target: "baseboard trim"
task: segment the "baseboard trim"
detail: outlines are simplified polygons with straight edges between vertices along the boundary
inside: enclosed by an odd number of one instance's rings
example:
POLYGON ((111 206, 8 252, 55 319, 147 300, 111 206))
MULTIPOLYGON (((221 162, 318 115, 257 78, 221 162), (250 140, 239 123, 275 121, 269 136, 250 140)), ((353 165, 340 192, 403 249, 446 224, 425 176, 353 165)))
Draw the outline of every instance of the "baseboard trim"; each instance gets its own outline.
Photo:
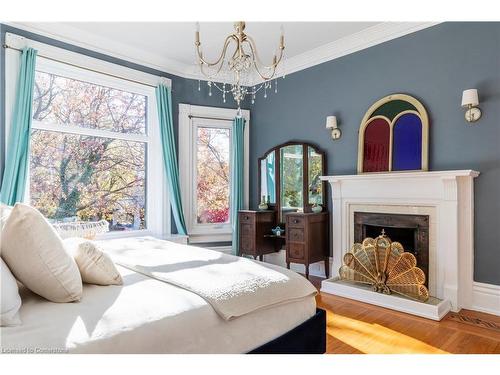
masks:
POLYGON ((500 285, 489 284, 477 282, 473 282, 472 293, 472 300, 471 304, 470 309, 499 316, 500 316, 500 285))

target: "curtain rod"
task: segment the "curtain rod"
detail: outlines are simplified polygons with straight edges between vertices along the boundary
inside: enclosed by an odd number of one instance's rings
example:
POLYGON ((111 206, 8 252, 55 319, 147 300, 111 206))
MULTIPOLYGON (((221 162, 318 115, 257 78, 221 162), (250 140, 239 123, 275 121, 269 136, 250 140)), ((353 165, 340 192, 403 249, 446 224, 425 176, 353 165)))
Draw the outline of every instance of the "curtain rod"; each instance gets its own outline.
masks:
MULTIPOLYGON (((231 118, 227 118, 211 117, 201 116, 189 115, 187 116, 191 119, 193 118, 206 119, 215 120, 228 121, 232 121, 235 119, 231 118)), ((246 121, 245 118, 244 121, 246 121)))
MULTIPOLYGON (((49 60, 61 63, 78 68, 97 73, 120 79, 139 84, 151 87, 156 88, 156 86, 146 83, 127 78, 120 76, 97 70, 83 66, 71 63, 50 57, 40 54, 38 54, 38 56, 46 59, 49 60)), ((7 49, 11 49, 20 52, 23 50, 8 45, 4 43, 3 48, 7 49)))

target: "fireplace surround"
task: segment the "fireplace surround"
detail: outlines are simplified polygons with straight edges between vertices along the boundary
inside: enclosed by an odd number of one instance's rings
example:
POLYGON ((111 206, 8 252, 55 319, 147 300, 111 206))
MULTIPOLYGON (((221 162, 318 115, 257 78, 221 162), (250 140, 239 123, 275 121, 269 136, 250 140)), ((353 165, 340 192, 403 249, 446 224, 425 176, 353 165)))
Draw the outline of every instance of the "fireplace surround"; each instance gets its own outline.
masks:
MULTIPOLYGON (((380 173, 321 177, 329 183, 331 188, 333 212, 332 219, 332 279, 322 281, 322 291, 379 305, 438 320, 442 318, 449 310, 457 311, 461 308, 470 308, 472 304, 473 270, 473 228, 474 224, 473 211, 473 181, 480 173, 470 170, 388 173, 380 173), (369 213, 399 215, 414 215, 428 217, 428 290, 436 302, 432 305, 366 291, 361 291, 355 286, 336 284, 343 256, 356 240, 355 213, 369 213)), ((373 222, 371 227, 378 227, 373 222)))

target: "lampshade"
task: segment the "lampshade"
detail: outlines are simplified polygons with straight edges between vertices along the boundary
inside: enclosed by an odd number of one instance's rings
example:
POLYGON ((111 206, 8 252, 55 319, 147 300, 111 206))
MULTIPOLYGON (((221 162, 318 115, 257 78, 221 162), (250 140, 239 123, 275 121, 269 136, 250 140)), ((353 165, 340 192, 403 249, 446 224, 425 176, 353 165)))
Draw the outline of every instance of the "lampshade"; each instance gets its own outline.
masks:
POLYGON ((337 121, 336 116, 327 116, 326 123, 326 128, 329 129, 337 128, 337 121))
POLYGON ((462 107, 466 107, 469 105, 473 106, 477 106, 479 103, 477 89, 468 89, 463 91, 462 102, 462 107))

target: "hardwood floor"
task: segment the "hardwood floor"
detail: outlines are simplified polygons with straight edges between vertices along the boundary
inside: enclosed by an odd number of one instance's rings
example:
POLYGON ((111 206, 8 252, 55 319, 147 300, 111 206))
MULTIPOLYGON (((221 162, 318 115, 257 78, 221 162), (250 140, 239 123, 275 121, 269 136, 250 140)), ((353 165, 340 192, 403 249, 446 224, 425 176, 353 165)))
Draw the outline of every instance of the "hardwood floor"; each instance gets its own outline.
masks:
MULTIPOLYGON (((464 354, 473 353, 500 354, 500 317, 467 310, 448 314, 442 321, 438 322, 328 294, 320 293, 317 297, 318 307, 325 309, 327 313, 327 354, 352 354, 356 353, 379 354, 398 354, 411 353, 434 354, 459 353, 464 354)), ((321 279, 310 277, 311 281, 319 290, 321 279)))

